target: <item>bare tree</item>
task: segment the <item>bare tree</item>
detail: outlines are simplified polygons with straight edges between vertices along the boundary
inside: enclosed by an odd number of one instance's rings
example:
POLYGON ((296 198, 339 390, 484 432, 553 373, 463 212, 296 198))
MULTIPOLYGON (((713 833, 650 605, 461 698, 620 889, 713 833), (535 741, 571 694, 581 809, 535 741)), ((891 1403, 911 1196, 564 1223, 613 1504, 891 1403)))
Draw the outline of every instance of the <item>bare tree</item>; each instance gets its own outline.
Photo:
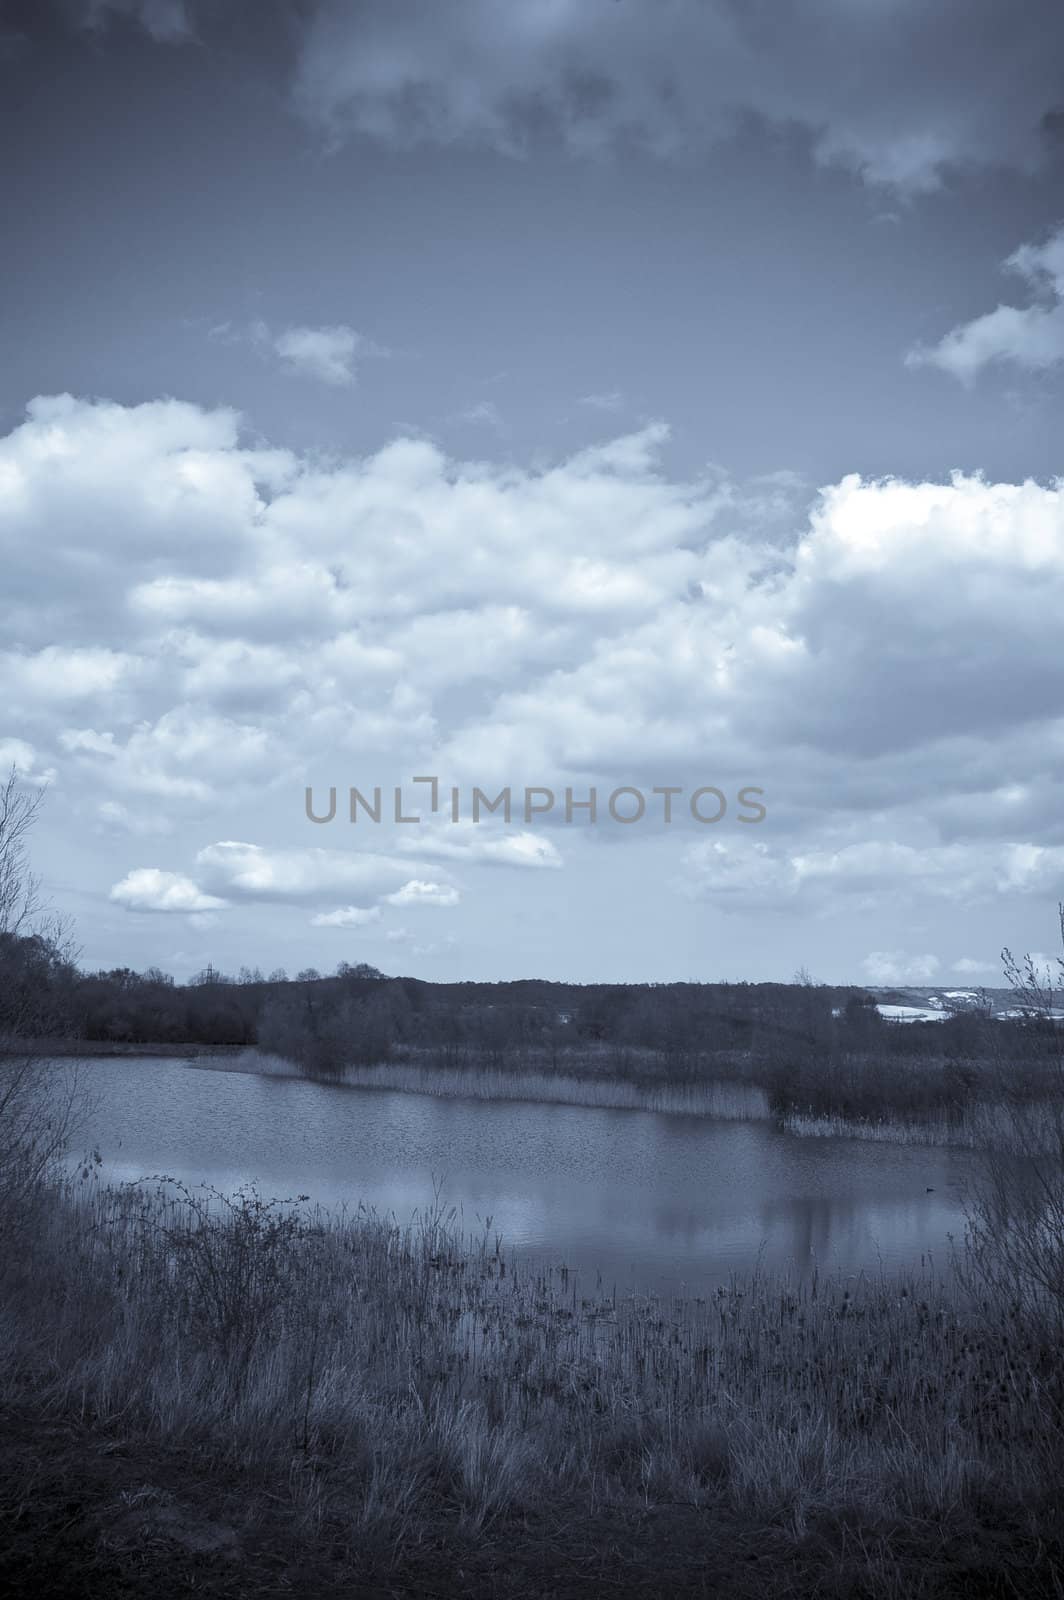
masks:
POLYGON ((17 770, 13 764, 0 792, 0 933, 15 935, 26 932, 41 909, 39 879, 28 869, 27 838, 36 820, 44 799, 44 789, 29 790, 19 782, 17 770))
MULTIPOLYGON (((80 1102, 76 1072, 69 1072, 62 1083, 54 1072, 46 1080, 43 1063, 29 1039, 42 1017, 30 982, 4 986, 2 1016, 4 1037, 0 1045, 0 1238, 24 1223, 29 1203, 40 1182, 54 1172, 68 1144, 80 1102)), ((20 976, 33 975, 35 964, 69 962, 73 948, 66 921, 42 907, 39 880, 29 869, 27 841, 43 802, 44 792, 23 787, 14 766, 0 791, 0 948, 6 956, 17 956, 20 976)))
POLYGON ((66 970, 68 977, 80 953, 73 938, 70 922, 42 899, 40 880, 30 869, 27 841, 41 811, 46 791, 21 784, 14 765, 0 787, 0 1040, 63 1031, 55 1010, 56 980, 66 970))

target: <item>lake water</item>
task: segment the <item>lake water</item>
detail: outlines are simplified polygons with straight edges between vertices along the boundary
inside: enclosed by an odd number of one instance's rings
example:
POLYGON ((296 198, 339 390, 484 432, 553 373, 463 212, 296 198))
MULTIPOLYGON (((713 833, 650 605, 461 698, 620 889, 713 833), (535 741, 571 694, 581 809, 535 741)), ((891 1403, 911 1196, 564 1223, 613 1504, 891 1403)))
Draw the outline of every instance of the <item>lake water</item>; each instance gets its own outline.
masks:
POLYGON ((807 1275, 813 1270, 851 1274, 917 1268, 928 1257, 945 1270, 950 1236, 964 1237, 964 1190, 977 1168, 969 1152, 787 1135, 766 1122, 718 1122, 649 1112, 450 1099, 330 1086, 295 1079, 206 1069, 179 1060, 129 1057, 84 1061, 78 1071, 93 1103, 77 1137, 77 1148, 100 1149, 104 1180, 128 1180, 159 1173, 229 1189, 253 1180, 265 1195, 305 1195, 328 1208, 364 1204, 403 1223, 432 1204, 436 1182, 445 1204, 459 1206, 463 1230, 481 1236, 486 1218, 513 1253, 576 1269, 587 1293, 601 1280, 606 1290, 702 1294, 757 1265, 807 1275))

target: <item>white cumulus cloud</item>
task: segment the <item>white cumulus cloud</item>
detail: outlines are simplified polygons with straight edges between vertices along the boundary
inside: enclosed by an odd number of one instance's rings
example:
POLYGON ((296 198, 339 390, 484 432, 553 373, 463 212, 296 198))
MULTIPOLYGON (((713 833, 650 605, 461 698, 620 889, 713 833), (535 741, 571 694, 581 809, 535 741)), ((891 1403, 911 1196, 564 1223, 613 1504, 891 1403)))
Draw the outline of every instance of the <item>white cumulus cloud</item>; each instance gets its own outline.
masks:
POLYGON ((231 898, 292 902, 335 899, 340 892, 357 893, 372 900, 409 876, 401 862, 370 853, 334 851, 322 848, 275 850, 243 841, 220 841, 199 851, 196 857, 197 878, 207 887, 231 898))
POLYGON ((370 907, 345 906, 329 911, 315 914, 311 919, 311 926, 344 929, 372 926, 381 920, 381 912, 379 907, 370 907))
POLYGON ((409 881, 399 889, 385 897, 389 904, 399 907, 427 906, 442 907, 452 907, 458 904, 460 899, 459 891, 453 886, 417 879, 409 881))
POLYGON ((224 899, 204 892, 198 885, 189 878, 180 874, 155 868, 139 868, 131 871, 111 889, 109 899, 132 911, 171 913, 197 913, 213 911, 224 907, 228 903, 224 899))
MULTIPOLYGON (((4 741, 74 798, 96 851, 125 836, 157 832, 188 841, 187 877, 204 894, 239 901, 369 909, 413 880, 448 883, 444 868, 461 863, 471 900, 483 866, 555 870, 580 863, 586 829, 524 823, 523 786, 549 785, 561 815, 565 788, 607 796, 617 784, 764 788, 769 820, 745 836, 733 816, 687 862, 681 892, 739 908, 1038 898, 1064 889, 1064 830, 1057 800, 1064 777, 1064 653, 1064 484, 955 474, 941 481, 846 476, 819 489, 800 513, 794 483, 728 484, 717 470, 683 480, 661 465, 669 430, 658 423, 535 466, 453 458, 423 439, 401 438, 366 456, 325 460, 247 442, 239 417, 172 400, 129 407, 62 396, 38 400, 0 444, 1 678, 7 684, 4 741), (388 824, 392 784, 418 773, 439 772, 443 813, 452 782, 464 793, 462 822, 427 817, 419 827, 350 828, 344 849, 301 849, 304 838, 338 845, 347 826, 347 783, 380 787, 388 824), (471 789, 512 789, 512 819, 468 820, 471 789), (337 823, 329 835, 304 822, 302 795, 312 781, 319 814, 331 782, 338 787, 337 823), (782 493, 794 532, 758 537, 760 511, 782 493)), ((84 881, 99 871, 85 850, 84 881)))
POLYGON ((285 329, 273 338, 273 347, 287 370, 296 375, 311 377, 333 386, 350 386, 355 380, 354 363, 361 337, 348 325, 318 327, 298 326, 285 329))
POLYGON ((905 358, 909 366, 937 366, 969 385, 983 368, 992 364, 1009 364, 1031 371, 1045 370, 1064 362, 1064 226, 1041 244, 1024 244, 1007 259, 1003 267, 1024 279, 1033 301, 1025 307, 1003 304, 949 331, 932 347, 917 346, 905 358))

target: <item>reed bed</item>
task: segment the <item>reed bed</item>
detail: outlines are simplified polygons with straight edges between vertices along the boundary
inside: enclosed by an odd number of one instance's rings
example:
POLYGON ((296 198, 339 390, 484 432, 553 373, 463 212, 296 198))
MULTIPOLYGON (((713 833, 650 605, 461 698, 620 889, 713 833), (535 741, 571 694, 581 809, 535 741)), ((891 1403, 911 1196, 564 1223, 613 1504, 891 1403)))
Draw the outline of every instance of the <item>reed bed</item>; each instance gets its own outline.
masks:
POLYGON ((1046 1101, 1024 1106, 1022 1113, 1004 1104, 977 1102, 955 1111, 929 1111, 917 1119, 891 1115, 874 1119, 839 1115, 791 1112, 780 1120, 785 1130, 801 1137, 833 1137, 892 1143, 995 1151, 1026 1156, 1059 1154, 1060 1145, 1057 1123, 1059 1112, 1056 1102, 1046 1101))
MULTIPOLYGON (((325 1075, 323 1081, 347 1087, 421 1094, 435 1097, 577 1105, 595 1108, 641 1110, 733 1120, 768 1120, 773 1116, 765 1091, 759 1086, 732 1078, 702 1081, 693 1077, 671 1078, 661 1071, 638 1078, 611 1077, 604 1067, 591 1072, 477 1065, 451 1066, 400 1058, 389 1062, 343 1066, 337 1073, 325 1075)), ((300 1078, 307 1075, 293 1063, 274 1053, 251 1048, 227 1056, 195 1058, 189 1065, 212 1070, 300 1078)))
POLYGON ((383 1064, 345 1067, 341 1081, 352 1087, 395 1090, 411 1093, 490 1100, 515 1100, 605 1108, 633 1109, 734 1120, 763 1120, 772 1117, 765 1090, 753 1084, 711 1081, 635 1081, 598 1074, 592 1077, 570 1073, 494 1067, 452 1068, 397 1061, 383 1064))
POLYGON ((403 1549, 441 1515, 469 1533, 546 1505, 563 1505, 574 1526, 604 1506, 680 1505, 770 1530, 798 1547, 818 1528, 848 1526, 858 1568, 863 1539, 870 1583, 889 1549, 959 1537, 964 1530, 999 1528, 1009 1556, 1042 1584, 1048 1559, 1056 1572, 1060 1481, 1064 1481, 1064 1382, 1057 1349, 1007 1305, 966 1302, 952 1278, 792 1282, 755 1275, 700 1298, 613 1297, 561 1267, 531 1270, 509 1259, 497 1237, 466 1238, 441 1204, 406 1229, 364 1211, 334 1216, 245 1191, 227 1198, 168 1183, 100 1189, 91 1178, 39 1197, 34 1231, 4 1263, 0 1396, 8 1405, 30 1394, 43 1417, 79 1416, 129 1449, 183 1443, 207 1453, 215 1471, 265 1474, 309 1540, 336 1523, 403 1549))
MULTIPOLYGON (((855 1138, 868 1141, 1025 1154, 1052 1154, 1060 1146, 1056 1128, 1058 1100, 1040 1097, 1015 1103, 970 1098, 947 1106, 930 1104, 907 1110, 905 1088, 919 1068, 931 1082, 941 1077, 945 1062, 905 1063, 898 1108, 877 1115, 775 1105, 769 1082, 757 1081, 763 1069, 749 1057, 729 1053, 700 1062, 700 1072, 674 1070, 651 1052, 629 1053, 619 1067, 612 1051, 597 1054, 565 1053, 553 1067, 543 1062, 445 1065, 409 1054, 383 1063, 347 1065, 328 1080, 351 1087, 490 1101, 510 1100, 638 1110, 730 1120, 775 1121, 787 1131, 801 1137, 855 1138)), ((208 1056, 193 1062, 197 1066, 274 1075, 304 1076, 298 1067, 276 1054, 251 1049, 212 1061, 208 1056)), ((887 1070, 881 1061, 862 1063, 862 1075, 872 1077, 887 1070)))

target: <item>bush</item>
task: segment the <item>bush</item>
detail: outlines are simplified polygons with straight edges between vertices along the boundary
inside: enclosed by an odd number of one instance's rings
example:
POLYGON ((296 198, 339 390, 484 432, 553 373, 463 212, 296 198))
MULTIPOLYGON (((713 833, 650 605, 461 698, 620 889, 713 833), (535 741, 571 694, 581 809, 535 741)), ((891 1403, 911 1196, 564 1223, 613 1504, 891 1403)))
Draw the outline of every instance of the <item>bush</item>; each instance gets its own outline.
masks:
POLYGON ((183 1183, 164 1178, 154 1196, 138 1185, 123 1186, 127 1199, 115 1220, 135 1223, 141 1242, 140 1270, 153 1289, 156 1308, 171 1326, 199 1339, 239 1370, 246 1365, 259 1342, 276 1333, 282 1313, 295 1294, 294 1252, 312 1232, 303 1213, 292 1208, 308 1199, 301 1195, 295 1200, 263 1199, 252 1185, 227 1195, 204 1183, 195 1194, 183 1183))
MULTIPOLYGON (((1019 1035, 1032 1057, 1027 1061, 997 1060, 997 1097, 1006 1108, 1011 1125, 1013 1153, 984 1152, 983 1182, 970 1207, 966 1274, 969 1284, 998 1303, 1008 1305, 1036 1336, 1057 1344, 1064 1338, 1064 1030, 1056 1020, 1064 1011, 1064 959, 1058 958, 1059 974, 1040 974, 1029 955, 1018 962, 1006 948, 1002 956, 1018 1007, 1028 1015, 1019 1035)), ((1058 906, 1062 944, 1064 940, 1064 907, 1058 906)))

